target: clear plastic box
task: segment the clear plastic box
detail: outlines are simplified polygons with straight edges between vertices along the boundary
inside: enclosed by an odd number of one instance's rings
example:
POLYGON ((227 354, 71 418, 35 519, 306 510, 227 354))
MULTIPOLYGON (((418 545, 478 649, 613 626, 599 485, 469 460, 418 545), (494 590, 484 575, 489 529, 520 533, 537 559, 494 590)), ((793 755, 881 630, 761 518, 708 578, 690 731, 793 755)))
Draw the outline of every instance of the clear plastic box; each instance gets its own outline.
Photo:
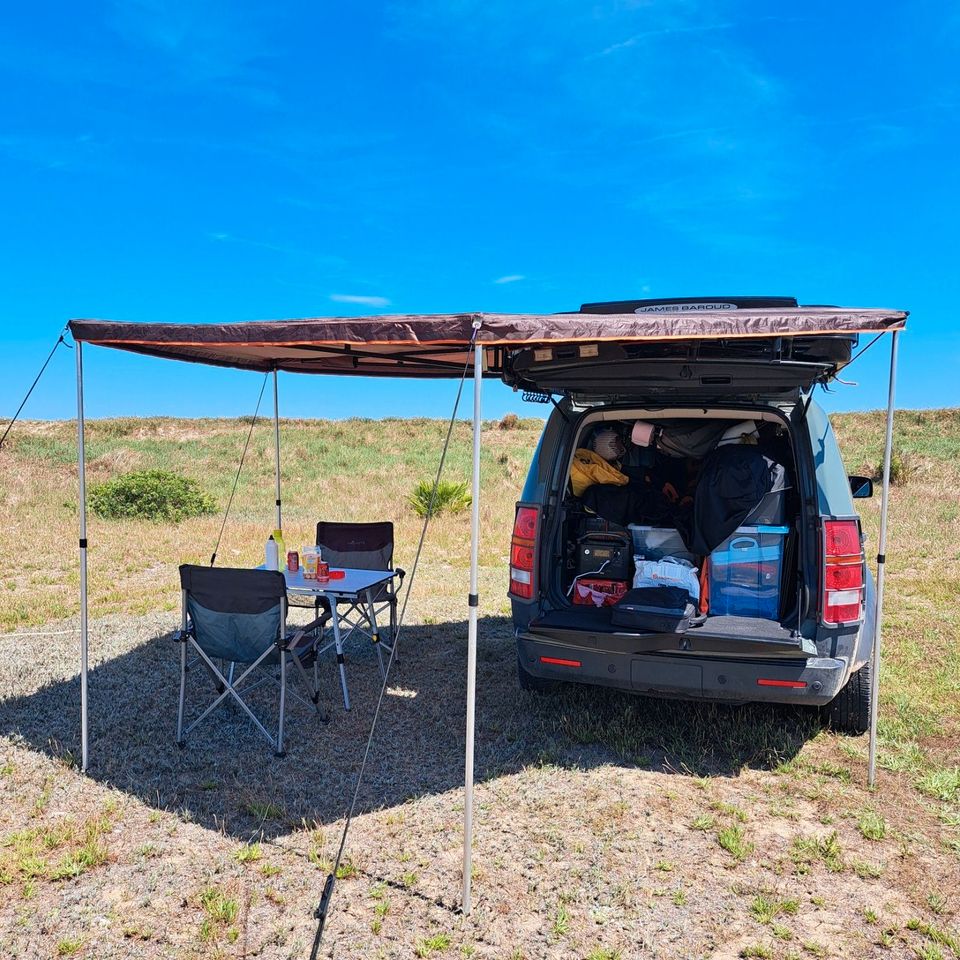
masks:
POLYGON ((634 555, 639 555, 645 559, 658 560, 666 556, 673 556, 684 559, 696 564, 696 556, 689 551, 679 533, 675 528, 666 528, 631 524, 627 527, 631 535, 634 555))
POLYGON ((719 616, 728 615, 777 620, 779 616, 781 579, 784 547, 789 528, 784 526, 767 526, 760 525, 739 528, 711 553, 708 571, 709 581, 709 614, 719 616))

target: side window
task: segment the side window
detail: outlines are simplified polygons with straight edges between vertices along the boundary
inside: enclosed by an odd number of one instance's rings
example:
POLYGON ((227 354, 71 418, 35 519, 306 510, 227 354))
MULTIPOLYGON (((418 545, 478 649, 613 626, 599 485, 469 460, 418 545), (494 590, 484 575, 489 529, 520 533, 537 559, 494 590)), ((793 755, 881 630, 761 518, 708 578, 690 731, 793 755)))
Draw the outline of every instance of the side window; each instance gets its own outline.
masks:
POLYGON ((555 409, 546 421, 533 455, 525 484, 520 498, 522 502, 540 502, 544 499, 546 490, 549 484, 557 445, 560 437, 560 425, 557 420, 563 421, 555 409))
POLYGON ((855 513, 846 472, 834 432, 827 416, 818 404, 811 404, 807 414, 807 427, 810 436, 815 467, 819 511, 821 515, 849 516, 855 513))

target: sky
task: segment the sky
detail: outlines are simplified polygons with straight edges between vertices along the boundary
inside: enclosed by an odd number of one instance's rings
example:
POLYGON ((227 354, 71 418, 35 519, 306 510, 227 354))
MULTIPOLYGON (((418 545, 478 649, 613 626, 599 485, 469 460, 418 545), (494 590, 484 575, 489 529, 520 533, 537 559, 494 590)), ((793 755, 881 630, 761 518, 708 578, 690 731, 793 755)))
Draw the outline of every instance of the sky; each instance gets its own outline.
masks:
MULTIPOLYGON (((8 6, 0 36, 0 417, 12 414, 67 318, 196 322, 378 313, 465 311, 544 312, 575 309, 584 301, 661 296, 764 294, 796 296, 801 302, 910 309, 913 314, 901 344, 900 407, 960 405, 959 271, 960 157, 960 11, 949 2, 770 4, 708 0, 427 0, 352 4, 199 0, 132 0, 38 3, 8 6)), ((252 411, 263 377, 87 348, 87 415, 241 415, 252 411)), ((449 409, 455 385, 280 375, 281 411, 295 416, 443 416, 449 409)), ((855 364, 825 404, 831 411, 885 406, 887 347, 882 341, 855 364)), ((23 413, 30 418, 75 416, 72 351, 61 348, 23 413)), ((544 414, 498 383, 485 387, 485 416, 544 414)))

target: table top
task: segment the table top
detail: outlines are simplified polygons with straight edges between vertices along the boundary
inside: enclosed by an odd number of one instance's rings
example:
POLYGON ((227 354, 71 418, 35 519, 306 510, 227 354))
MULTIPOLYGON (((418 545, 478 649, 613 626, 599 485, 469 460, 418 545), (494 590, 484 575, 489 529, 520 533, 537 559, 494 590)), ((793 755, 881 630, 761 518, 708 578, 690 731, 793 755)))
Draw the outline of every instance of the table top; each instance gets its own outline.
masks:
MULTIPOLYGON (((369 588, 389 581, 396 575, 394 571, 334 568, 344 570, 344 578, 332 579, 327 584, 321 584, 317 581, 304 579, 302 564, 298 571, 292 572, 286 569, 282 571, 284 575, 288 592, 300 595, 319 596, 355 596, 369 588)), ((266 569, 265 565, 260 565, 257 569, 266 569)))

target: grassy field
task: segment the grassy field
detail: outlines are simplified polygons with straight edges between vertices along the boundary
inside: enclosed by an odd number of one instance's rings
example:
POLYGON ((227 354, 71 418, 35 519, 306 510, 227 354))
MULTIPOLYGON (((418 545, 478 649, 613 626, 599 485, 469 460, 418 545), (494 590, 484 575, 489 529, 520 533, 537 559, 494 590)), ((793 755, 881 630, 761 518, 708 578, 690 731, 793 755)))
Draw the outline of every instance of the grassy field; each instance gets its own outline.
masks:
MULTIPOLYGON (((456 914, 468 523, 464 514, 435 521, 411 604, 410 651, 393 682, 375 767, 352 838, 324 956, 630 959, 634 957, 960 957, 960 610, 960 410, 898 413, 890 530, 879 790, 864 789, 866 740, 822 732, 810 716, 784 711, 649 701, 582 688, 537 698, 517 692, 503 578, 513 509, 541 424, 485 425, 482 512, 476 910, 470 919, 456 914)), ((220 515, 167 525, 90 519, 93 763, 89 778, 76 772, 76 436, 70 423, 25 423, 0 454, 1 554, 5 559, 0 591, 0 955, 15 957, 303 957, 309 949, 310 910, 338 840, 338 827, 377 687, 370 651, 358 651, 350 668, 354 710, 303 736, 280 764, 228 713, 182 753, 172 748, 176 674, 173 644, 178 563, 207 561, 219 529, 220 515)), ((290 546, 308 543, 317 518, 394 519, 399 563, 409 568, 420 522, 405 500, 417 481, 431 477, 444 425, 438 421, 382 421, 283 421, 284 524, 290 546)), ((96 420, 88 428, 89 483, 152 466, 179 470, 225 504, 249 423, 240 420, 96 420)), ((253 564, 273 523, 273 455, 270 425, 258 423, 219 557, 224 564, 253 564)), ((849 471, 875 474, 882 454, 882 415, 858 413, 834 418, 849 471)), ((446 476, 469 477, 469 428, 458 423, 446 476)), ((874 554, 880 497, 860 504, 874 554)))

